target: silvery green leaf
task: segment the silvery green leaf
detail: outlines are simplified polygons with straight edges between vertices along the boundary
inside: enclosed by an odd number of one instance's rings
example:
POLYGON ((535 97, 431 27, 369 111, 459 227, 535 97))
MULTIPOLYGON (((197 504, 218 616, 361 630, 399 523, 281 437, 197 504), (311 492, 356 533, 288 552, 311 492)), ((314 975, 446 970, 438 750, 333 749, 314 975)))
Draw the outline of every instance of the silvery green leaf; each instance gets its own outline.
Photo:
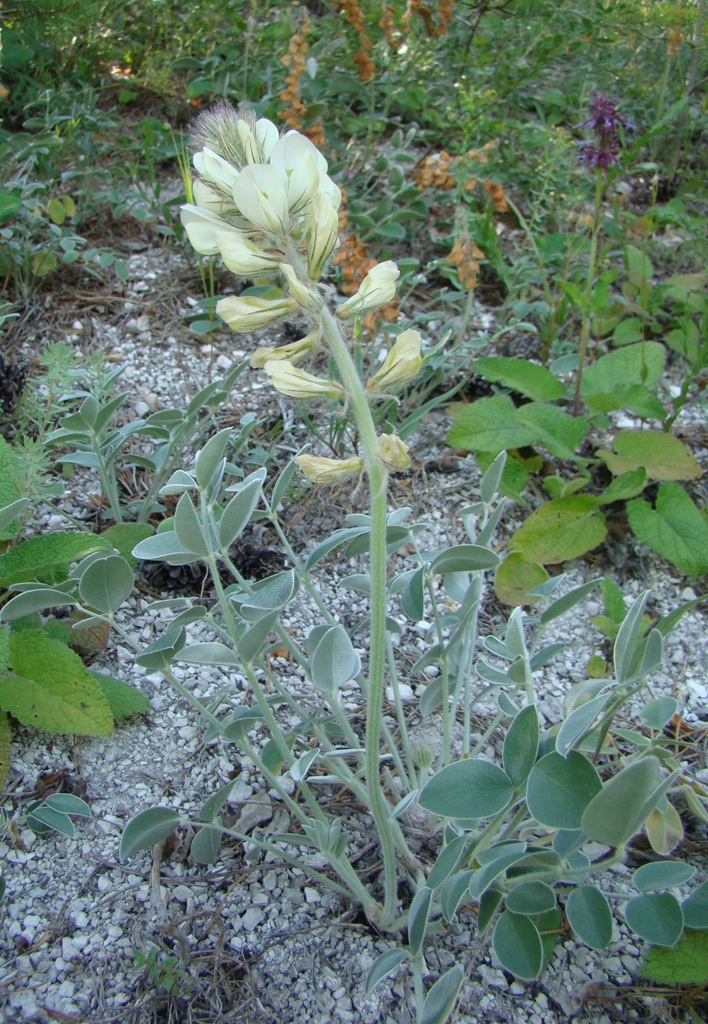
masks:
POLYGON ((27 825, 35 832, 42 833, 52 830, 71 837, 75 835, 75 828, 70 818, 66 814, 56 810, 45 803, 41 804, 32 808, 28 813, 26 819, 27 825))
POLYGON ((29 503, 29 499, 21 498, 0 509, 0 532, 8 526, 22 513, 29 503))
POLYGON ((543 947, 539 933, 532 921, 527 917, 516 915, 505 909, 495 927, 493 938, 493 948, 503 967, 521 980, 532 981, 540 975, 543 965, 543 947))
POLYGON ((118 555, 110 555, 107 557, 94 560, 82 574, 79 584, 79 590, 82 600, 91 608, 109 615, 114 614, 131 594, 134 586, 134 577, 132 569, 125 559, 118 555))
POLYGON ((308 557, 305 566, 306 571, 310 570, 320 561, 336 548, 367 532, 368 534, 368 527, 362 528, 354 528, 338 530, 323 542, 315 547, 308 557))
POLYGON ((577 936, 590 948, 600 950, 605 948, 612 939, 613 925, 611 910, 605 896, 595 886, 587 885, 572 889, 566 901, 565 912, 571 927, 577 936))
POLYGON ((554 642, 542 648, 531 657, 530 662, 530 668, 532 672, 535 672, 550 660, 558 653, 566 648, 567 644, 563 642, 554 642))
POLYGON ((557 576, 552 576, 547 580, 528 591, 528 595, 538 597, 543 599, 550 596, 568 574, 562 573, 557 576))
POLYGON ((351 589, 366 594, 370 594, 371 588, 371 579, 370 574, 361 574, 355 574, 345 577, 338 581, 337 586, 347 589, 351 589))
POLYGON ((306 778, 310 768, 321 752, 319 748, 314 748, 306 752, 299 757, 289 769, 289 774, 297 784, 306 778))
POLYGON ((475 538, 469 526, 467 528, 468 533, 473 541, 480 545, 487 546, 490 544, 494 533, 506 509, 507 502, 507 498, 502 498, 492 512, 484 526, 481 528, 475 538))
POLYGON ((264 614, 255 621, 238 640, 237 647, 240 658, 246 663, 250 663, 258 655, 279 617, 280 609, 264 614))
POLYGON ((535 762, 538 749, 540 735, 538 713, 535 705, 530 704, 519 712, 511 723, 504 740, 502 760, 504 769, 516 789, 524 785, 535 762))
POLYGON ((92 813, 91 809, 85 801, 71 794, 57 793, 49 796, 44 800, 44 804, 64 814, 90 817, 92 813))
POLYGON ((433 890, 427 886, 423 886, 416 892, 409 909, 407 921, 408 931, 408 941, 410 953, 413 957, 417 956, 422 946, 425 936, 433 895, 433 890))
POLYGON ((576 851, 586 842, 587 838, 581 829, 560 829, 555 834, 553 838, 553 848, 561 858, 566 858, 576 851))
POLYGON ((202 450, 197 454, 194 468, 198 485, 203 490, 207 489, 225 453, 226 448, 233 433, 232 428, 225 428, 210 438, 202 450))
POLYGON ((468 896, 468 886, 474 872, 469 869, 452 873, 442 884, 439 897, 442 912, 446 921, 452 922, 462 901, 468 896))
POLYGON ((230 742, 238 742, 242 739, 243 735, 247 733, 259 722, 263 720, 263 714, 257 707, 242 706, 235 709, 228 717, 221 728, 221 733, 224 739, 230 742))
POLYGON ((458 864, 468 842, 468 837, 464 834, 455 837, 442 848, 427 878, 427 885, 433 890, 440 886, 453 871, 458 864))
POLYGON ((507 869, 520 861, 525 856, 524 852, 512 849, 512 852, 506 853, 489 863, 472 872, 468 888, 470 896, 476 899, 480 899, 485 891, 490 887, 495 880, 503 875, 507 869))
POLYGON ((467 758, 452 763, 439 770, 424 786, 419 797, 420 806, 442 817, 465 819, 483 818, 497 813, 506 807, 513 794, 513 787, 511 781, 504 771, 492 762, 479 758, 467 758))
POLYGON ((404 949, 392 949, 386 951, 378 956, 369 971, 366 981, 366 996, 368 997, 375 987, 407 958, 407 951, 404 949))
POLYGON ((514 703, 505 691, 501 691, 497 696, 497 703, 501 711, 505 714, 515 718, 521 709, 514 703))
POLYGON ((489 663, 484 659, 480 658, 475 664, 474 668, 478 676, 486 682, 501 685, 510 686, 512 682, 507 673, 499 670, 489 663))
POLYGON ((696 930, 704 930, 708 929, 708 881, 705 881, 682 903, 685 925, 688 928, 696 930))
POLYGON ((464 977, 463 969, 456 965, 440 977, 430 989, 424 1001, 419 1024, 444 1024, 453 1008, 464 977))
POLYGON ((565 614, 583 600, 598 586, 603 582, 603 578, 599 578, 574 588, 566 594, 549 605, 540 615, 540 623, 544 625, 556 618, 565 614))
POLYGON ((249 478, 229 502, 223 512, 219 525, 219 545, 222 550, 227 550, 234 542, 248 523, 261 495, 262 483, 259 478, 249 478))
POLYGON ((135 658, 136 663, 152 671, 161 670, 169 666, 176 655, 185 645, 186 641, 185 629, 181 627, 177 629, 171 628, 161 637, 154 641, 139 654, 135 658))
POLYGON ((189 564, 198 560, 194 553, 182 545, 179 541, 176 534, 173 530, 165 530, 141 541, 131 550, 134 557, 149 561, 167 561, 171 564, 189 564))
POLYGON ((652 862, 643 865, 634 871, 632 882, 640 892, 650 892, 683 884, 691 879, 696 874, 696 868, 682 861, 672 860, 652 862))
POLYGON ((408 519, 412 512, 412 508, 407 506, 403 506, 390 512, 387 514, 387 526, 400 526, 408 519))
POLYGON ((625 905, 624 914, 627 925, 642 938, 656 946, 668 947, 673 946, 682 934, 684 926, 684 918, 682 907, 673 895, 666 893, 650 893, 636 896, 625 905))
POLYGON ((594 766, 584 755, 572 750, 566 758, 553 750, 536 762, 529 776, 527 786, 527 803, 530 812, 536 820, 547 827, 573 830, 581 827, 581 820, 586 809, 593 799, 602 789, 602 782, 594 766))
POLYGON ((282 609, 295 595, 299 587, 299 581, 293 569, 272 575, 254 584, 247 595, 239 595, 239 611, 242 617, 248 620, 253 621, 273 611, 282 609))
POLYGON ((517 884, 506 897, 506 907, 510 912, 533 918, 556 908, 556 898, 553 889, 545 883, 539 880, 532 880, 517 884))
POLYGON ((621 846, 639 831, 651 810, 645 812, 645 806, 655 790, 659 761, 654 757, 645 757, 626 766, 608 781, 589 803, 582 815, 581 826, 588 837, 611 848, 621 846))
POLYGON ((323 693, 329 694, 349 681, 357 675, 361 667, 360 659, 352 644, 347 632, 340 624, 329 628, 319 641, 310 661, 310 675, 315 686, 323 693))
POLYGON ((657 731, 663 729, 676 713, 678 709, 678 703, 675 698, 667 696, 649 701, 639 713, 639 718, 647 727, 657 731))
POLYGON ((436 574, 444 574, 452 572, 464 572, 484 570, 495 567, 500 561, 499 556, 494 552, 483 546, 474 544, 465 544, 446 549, 435 556, 430 565, 430 571, 436 574))
POLYGON ((494 888, 488 888, 483 893, 480 899, 477 916, 477 925, 480 938, 486 933, 503 898, 504 894, 502 891, 494 888))
POLYGON ((146 849, 167 838, 174 832, 180 821, 180 816, 173 810, 165 807, 157 806, 140 812, 129 821, 123 833, 120 846, 119 857, 122 862, 142 850, 146 849))
POLYGON ((615 678, 620 685, 632 675, 632 667, 640 637, 643 615, 650 592, 646 590, 635 601, 625 617, 619 629, 615 643, 613 657, 615 669, 615 678))
POLYGON ((517 607, 513 611, 509 618, 505 633, 504 641, 505 647, 511 657, 515 659, 524 657, 527 653, 524 634, 523 621, 523 611, 521 607, 517 607))
POLYGON ((490 635, 485 638, 482 645, 491 653, 505 660, 512 661, 516 656, 508 648, 504 642, 497 637, 490 635))
POLYGON ((601 716, 601 712, 612 698, 612 693, 605 693, 576 708, 564 721, 556 737, 556 751, 564 757, 587 735, 593 730, 601 716))
POLYGON ((177 539, 183 547, 198 557, 208 557, 212 552, 212 546, 206 534, 189 493, 184 492, 179 500, 174 514, 174 527, 177 539))
POLYGON ((60 589, 40 585, 32 589, 18 594, 6 603, 0 610, 0 619, 7 621, 12 621, 48 608, 64 606, 76 606, 79 602, 75 598, 71 597, 60 589))
POLYGON ((233 779, 226 783, 203 804, 199 812, 199 820, 206 822, 212 821, 219 813, 223 807, 235 785, 237 780, 233 779))
POLYGON ((502 476, 506 463, 507 455, 506 451, 502 451, 496 457, 484 473, 480 485, 480 497, 482 502, 486 505, 490 505, 498 491, 502 476))
POLYGON ((419 706, 421 715, 426 718, 433 713, 441 705, 443 698, 443 678, 440 675, 431 681, 425 689, 420 699, 419 706))
POLYGON ((164 486, 160 489, 159 494, 162 496, 167 496, 180 495, 186 491, 195 489, 197 485, 194 477, 189 473, 180 469, 174 472, 164 486))
POLYGON ((214 864, 217 860, 223 832, 213 828, 201 827, 196 833, 191 843, 190 850, 190 856, 196 863, 205 865, 214 864))
POLYGON ((179 655, 179 661, 191 664, 240 666, 240 661, 232 650, 224 644, 216 641, 196 643, 182 649, 179 655))
POLYGON ((410 675, 412 676, 417 674, 427 667, 439 664, 443 653, 443 650, 440 644, 432 644, 426 651, 415 663, 410 670, 410 675))
MULTIPOLYGON (((297 465, 293 457, 287 464, 281 472, 273 488, 270 499, 270 508, 275 512, 278 506, 286 494, 292 479, 297 469, 297 465)), ((306 449, 302 449, 301 454, 306 449)))

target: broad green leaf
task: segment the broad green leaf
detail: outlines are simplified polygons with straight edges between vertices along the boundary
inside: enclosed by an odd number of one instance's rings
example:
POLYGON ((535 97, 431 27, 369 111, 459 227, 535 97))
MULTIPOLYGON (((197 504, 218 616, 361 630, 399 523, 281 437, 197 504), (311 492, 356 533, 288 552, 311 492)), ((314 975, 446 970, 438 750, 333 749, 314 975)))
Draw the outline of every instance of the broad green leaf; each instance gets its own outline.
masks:
POLYGON ((627 345, 603 356, 583 370, 581 393, 584 397, 599 393, 611 393, 617 385, 640 385, 651 389, 659 380, 663 374, 666 351, 665 347, 656 341, 627 345))
POLYGON ((691 929, 702 930, 708 929, 708 881, 706 881, 693 893, 683 902, 682 906, 686 927, 691 929))
POLYGON ((513 913, 531 917, 548 912, 556 907, 556 899, 553 889, 545 883, 540 881, 530 881, 520 883, 506 896, 506 908, 513 913))
POLYGON ((563 396, 564 390, 562 383, 548 369, 524 359, 499 357, 488 357, 475 360, 474 371, 488 380, 502 383, 506 387, 525 395, 538 402, 548 402, 555 401, 563 396))
POLYGON ((638 539, 668 560, 682 572, 691 577, 697 577, 708 571, 708 523, 690 497, 678 483, 664 483, 659 487, 654 510, 644 499, 636 498, 628 503, 627 512, 630 525, 638 539))
POLYGON ((91 670, 90 674, 100 687, 109 704, 113 718, 117 720, 149 711, 151 706, 149 701, 140 691, 126 683, 100 672, 91 670))
POLYGON ((532 921, 527 917, 516 915, 505 909, 497 922, 493 936, 493 948, 503 967, 521 980, 532 981, 540 975, 543 965, 543 948, 539 933, 532 921))
POLYGON ((0 790, 4 789, 10 765, 11 747, 11 734, 9 718, 4 711, 0 711, 0 790))
POLYGON ((653 276, 654 271, 650 260, 644 253, 633 245, 630 244, 625 247, 625 255, 627 262, 627 266, 632 273, 648 280, 653 276))
POLYGON ((0 541, 14 538, 16 532, 13 528, 17 516, 22 513, 28 502, 22 498, 22 488, 20 484, 22 473, 19 457, 4 438, 0 434, 0 511, 0 541))
POLYGON ((456 1001, 464 976, 462 968, 456 965, 445 973, 436 981, 427 994, 424 1001, 420 1018, 419 1024, 443 1024, 447 1021, 456 1001))
POLYGON ((266 614, 281 609, 293 599, 299 587, 299 580, 293 569, 272 575, 258 582, 252 586, 248 594, 240 594, 232 598, 238 605, 239 613, 247 620, 254 621, 266 614))
POLYGON ((94 560, 82 574, 79 584, 79 591, 82 599, 90 608, 112 616, 130 595, 133 589, 134 581, 133 571, 125 559, 118 555, 112 555, 94 560))
POLYGON ((71 531, 57 531, 32 538, 17 545, 0 556, 0 587, 8 587, 15 583, 25 582, 56 571, 66 573, 69 565, 80 560, 95 551, 102 550, 112 550, 112 545, 102 537, 90 534, 71 531))
POLYGON ((433 896, 433 890, 427 886, 419 888, 410 904, 407 921, 408 931, 408 941, 410 954, 415 957, 421 950, 425 937, 433 896))
POLYGON ((310 661, 310 675, 315 686, 323 693, 330 694, 357 675, 361 667, 360 658, 354 649, 347 631, 339 624, 328 629, 319 641, 310 661))
POLYGON ((704 988, 708 986, 708 932, 686 931, 676 946, 672 948, 653 947, 649 950, 645 963, 639 970, 640 976, 661 985, 677 988, 681 986, 698 986, 704 988))
POLYGON ((494 588, 497 596, 502 603, 512 606, 528 605, 536 603, 540 598, 532 596, 528 592, 548 580, 548 574, 541 564, 527 560, 525 555, 520 552, 516 552, 508 555, 497 568, 494 580, 494 588))
POLYGON ((618 501, 626 501, 635 497, 643 491, 647 481, 647 474, 643 466, 626 472, 614 478, 598 499, 602 505, 618 501))
POLYGON ((556 499, 545 503, 533 513, 511 539, 509 546, 512 552, 519 552, 529 561, 544 564, 555 564, 578 557, 598 546, 604 539, 607 532, 603 516, 598 510, 596 500, 588 495, 573 495, 566 498, 556 499))
POLYGON ((594 393, 585 397, 584 401, 590 408, 599 412, 605 413, 617 410, 623 410, 644 419, 651 419, 664 420, 667 414, 666 410, 661 402, 654 392, 640 385, 627 385, 617 384, 612 391, 594 393))
POLYGON ((535 763, 528 780, 527 801, 529 811, 538 822, 549 827, 574 830, 580 828, 583 814, 592 800, 602 790, 602 782, 592 763, 583 755, 576 751, 571 751, 566 758, 553 750, 535 763))
POLYGON ((643 466, 649 477, 654 480, 669 481, 694 479, 702 475, 699 463, 683 443, 671 435, 661 431, 639 430, 626 430, 618 433, 613 440, 613 451, 599 449, 597 453, 605 462, 610 470, 616 476, 643 466))
POLYGON ((27 816, 27 823, 35 832, 42 833, 52 830, 71 837, 75 835, 75 828, 71 820, 67 815, 44 804, 33 808, 27 816))
POLYGON ((424 786, 419 796, 419 803, 423 808, 443 817, 470 819, 487 817, 500 811, 507 805, 513 794, 513 787, 509 778, 503 770, 493 763, 480 758, 470 758, 454 762, 440 769, 424 786))
POLYGON ((634 897, 625 905, 624 914, 628 926, 642 938, 656 946, 669 947, 674 945, 681 936, 684 926, 683 910, 674 896, 666 893, 650 893, 634 897))
POLYGON ((540 403, 529 403, 516 409, 516 420, 533 432, 536 442, 541 444, 557 457, 571 459, 587 433, 588 423, 580 416, 575 417, 554 406, 540 403))
POLYGON ((479 451, 489 451, 495 454, 505 449, 512 449, 532 445, 536 439, 536 434, 516 421, 514 404, 510 398, 500 395, 479 400, 465 407, 455 420, 447 438, 448 444, 455 448, 479 451))
POLYGON ((113 730, 113 720, 109 704, 101 689, 79 657, 61 642, 49 638, 40 630, 13 632, 10 639, 11 661, 14 674, 0 679, 0 707, 9 712, 25 725, 50 732, 77 735, 108 736, 113 730))
POLYGON ((535 704, 530 704, 519 712, 513 720, 505 737, 503 745, 503 768, 515 788, 521 787, 526 781, 536 759, 540 735, 538 714, 535 704))
POLYGON ((123 862, 136 853, 149 848, 166 839, 174 832, 180 821, 180 815, 171 809, 157 806, 140 812, 129 821, 122 835, 119 854, 119 859, 123 862))
POLYGON ((379 955, 370 969, 366 981, 366 996, 368 997, 375 987, 407 958, 407 951, 404 949, 390 949, 379 955))
POLYGON ((628 765, 608 781, 591 801, 582 815, 581 827, 588 837, 609 847, 619 847, 639 831, 646 818, 645 805, 656 785, 658 762, 655 757, 645 757, 628 765))
POLYGON ((675 860, 667 860, 648 863, 635 870, 632 879, 634 885, 641 892, 651 892, 680 885, 690 880, 696 874, 696 868, 684 862, 675 860))
POLYGON ((90 817, 92 813, 90 807, 84 800, 71 794, 57 793, 49 796, 44 800, 44 804, 64 814, 90 817))
POLYGON ((565 905, 565 912, 572 929, 581 940, 591 948, 599 950, 604 949, 612 939, 613 929, 612 914, 606 897, 594 886, 586 885, 571 890, 565 905))
POLYGON ((186 565, 198 561, 198 557, 188 548, 180 543, 174 530, 168 529, 140 541, 134 548, 132 553, 135 558, 147 561, 165 561, 172 565, 186 565))
POLYGON ((101 535, 128 563, 133 569, 137 564, 137 559, 132 555, 132 551, 139 542, 153 535, 153 528, 147 524, 133 523, 117 523, 105 530, 101 535))

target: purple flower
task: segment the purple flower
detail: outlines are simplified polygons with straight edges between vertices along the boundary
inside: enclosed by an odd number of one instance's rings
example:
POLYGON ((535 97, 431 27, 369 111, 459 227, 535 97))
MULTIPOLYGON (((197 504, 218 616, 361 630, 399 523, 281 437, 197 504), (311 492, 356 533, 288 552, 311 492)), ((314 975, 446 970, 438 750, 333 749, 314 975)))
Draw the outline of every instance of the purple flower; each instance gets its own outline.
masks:
POLYGON ((579 128, 591 128, 596 138, 594 142, 580 142, 580 158, 589 168, 606 169, 613 165, 619 166, 618 156, 620 148, 619 127, 631 132, 634 127, 630 122, 619 115, 617 111, 616 102, 595 91, 589 107, 590 117, 574 127, 579 128))

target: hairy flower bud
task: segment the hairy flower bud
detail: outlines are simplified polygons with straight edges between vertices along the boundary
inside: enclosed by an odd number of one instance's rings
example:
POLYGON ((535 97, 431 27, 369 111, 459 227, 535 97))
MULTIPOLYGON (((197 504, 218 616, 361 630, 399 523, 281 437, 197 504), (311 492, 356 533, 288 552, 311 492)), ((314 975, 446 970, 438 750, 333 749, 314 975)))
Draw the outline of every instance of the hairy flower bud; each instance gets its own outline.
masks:
POLYGON ((248 165, 242 170, 232 188, 233 199, 241 214, 255 227, 277 234, 284 234, 289 220, 288 205, 283 174, 275 168, 265 164, 248 165))
POLYGON ((288 360, 267 361, 264 368, 275 388, 281 393, 295 399, 326 398, 336 400, 344 398, 344 389, 339 383, 318 377, 297 368, 288 360))
POLYGON ((287 295, 277 299, 269 299, 253 296, 228 296, 217 303, 216 312, 235 332, 244 333, 263 327, 280 319, 290 316, 299 311, 299 304, 287 295))
POLYGON ((278 131, 275 125, 265 118, 260 119, 253 124, 241 117, 237 123, 237 131, 243 150, 246 164, 263 164, 269 160, 270 154, 278 139, 278 131))
POLYGON ((226 195, 230 194, 234 184, 239 175, 239 170, 208 147, 204 147, 201 151, 194 154, 193 159, 193 164, 201 178, 216 188, 216 190, 226 195))
POLYGON ((358 290, 352 297, 337 308, 336 313, 342 319, 348 319, 354 316, 379 307, 391 301, 395 295, 396 291, 395 285, 400 273, 396 264, 392 261, 386 261, 373 267, 367 274, 358 290))
POLYGON ((287 360, 296 365, 304 359, 312 350, 316 344, 319 337, 317 332, 313 332, 294 342, 274 348, 262 347, 257 348, 250 358, 250 367, 263 369, 268 361, 280 361, 287 360))
POLYGON ((311 312, 316 312, 322 307, 322 300, 305 282, 301 281, 293 267, 289 264, 282 263, 279 268, 287 280, 289 293, 299 304, 302 308, 311 312))
POLYGON ((384 390, 392 386, 409 380, 419 372, 422 364, 421 352, 421 336, 416 330, 408 329, 399 335, 380 368, 367 382, 367 390, 384 390))
POLYGON ((196 251, 203 255, 216 255, 219 251, 219 246, 217 242, 217 233, 228 227, 227 223, 215 213, 190 204, 184 204, 180 210, 181 220, 191 244, 196 251))
POLYGON ((337 212, 327 197, 319 194, 307 212, 306 243, 307 248, 308 274, 312 280, 317 280, 321 275, 324 265, 334 249, 337 242, 339 226, 337 212))
POLYGON ((403 470, 409 468, 411 463, 408 446, 395 434, 382 434, 377 439, 376 457, 388 470, 403 470))
POLYGON ((362 473, 364 464, 362 459, 356 456, 343 460, 324 457, 316 457, 305 454, 295 457, 295 461, 307 479, 320 484, 332 484, 344 481, 362 473))

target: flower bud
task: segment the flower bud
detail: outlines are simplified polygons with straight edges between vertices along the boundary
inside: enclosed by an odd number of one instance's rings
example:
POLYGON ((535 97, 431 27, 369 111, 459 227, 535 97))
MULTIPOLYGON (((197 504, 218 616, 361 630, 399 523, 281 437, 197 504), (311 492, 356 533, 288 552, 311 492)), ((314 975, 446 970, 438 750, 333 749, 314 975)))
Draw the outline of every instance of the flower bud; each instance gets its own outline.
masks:
POLYGON ((325 263, 331 254, 337 242, 339 228, 337 211, 325 196, 319 194, 307 212, 306 242, 309 277, 313 280, 319 279, 325 263))
POLYGON ((311 352, 318 340, 318 332, 313 332, 294 342, 276 348, 260 347, 255 350, 250 359, 250 367, 263 369, 268 361, 289 360, 294 366, 300 362, 311 352))
POLYGON ((408 454, 409 448, 396 434, 384 434, 377 438, 376 458, 389 470, 403 470, 409 468, 411 461, 408 454))
POLYGON ((253 124, 241 117, 237 124, 237 132, 243 149, 246 165, 267 163, 273 147, 278 139, 278 131, 275 125, 264 117, 253 124))
POLYGON ((243 276, 254 277, 266 273, 273 272, 278 264, 279 254, 272 254, 260 248, 245 234, 234 229, 228 230, 216 231, 216 240, 224 265, 232 272, 243 276))
POLYGON ((269 299, 253 296, 228 296, 217 303, 216 312, 235 332, 244 333, 263 327, 280 319, 290 316, 299 311, 299 304, 287 295, 277 299, 269 299))
POLYGON ((225 221, 212 212, 190 204, 185 204, 180 209, 181 220, 191 244, 196 251, 203 255, 216 255, 219 251, 219 246, 217 242, 217 233, 229 227, 225 221))
POLYGON ((202 179, 216 187, 217 191, 230 195, 234 184, 239 176, 239 170, 208 147, 204 147, 201 151, 194 154, 193 159, 193 165, 202 179))
POLYGON ((408 329, 399 335, 380 368, 367 382, 367 390, 383 390, 413 378, 420 370, 423 361, 420 354, 421 346, 421 336, 416 330, 408 329))
POLYGON ((299 304, 304 309, 313 312, 317 312, 322 306, 322 301, 320 297, 303 282, 299 278, 294 268, 290 264, 280 263, 280 269, 287 281, 289 293, 299 304))
POLYGON ((277 169, 265 164, 247 165, 240 173, 232 189, 233 200, 243 216, 255 227, 277 234, 284 234, 289 220, 288 207, 284 177, 277 169))
POLYGON ((295 461, 307 479, 319 484, 332 484, 344 481, 362 473, 364 464, 360 457, 353 457, 344 460, 306 455, 295 456, 295 461))
POLYGON ((295 399, 327 398, 335 400, 344 398, 344 390, 340 383, 320 378, 297 368, 288 360, 267 361, 264 368, 275 388, 281 393, 295 399))
POLYGON ((338 307, 336 313, 342 319, 348 319, 354 316, 379 307, 391 301, 395 295, 396 291, 395 285, 400 273, 394 261, 386 261, 373 267, 367 274, 355 295, 338 307))

